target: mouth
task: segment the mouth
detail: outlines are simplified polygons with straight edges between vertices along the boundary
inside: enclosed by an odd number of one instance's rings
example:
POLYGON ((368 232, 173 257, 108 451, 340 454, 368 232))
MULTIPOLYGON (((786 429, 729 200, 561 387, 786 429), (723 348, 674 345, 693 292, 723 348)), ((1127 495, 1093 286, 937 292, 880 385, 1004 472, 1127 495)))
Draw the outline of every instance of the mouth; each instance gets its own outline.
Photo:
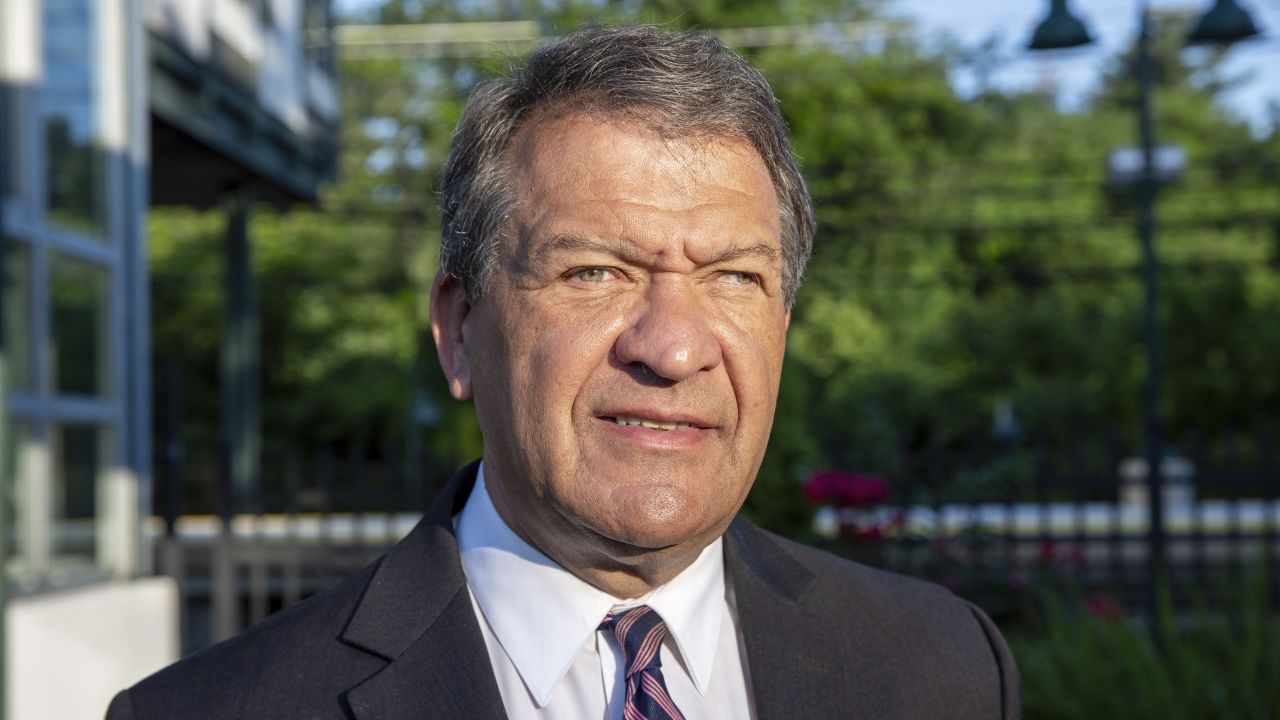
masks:
POLYGON ((617 415, 619 416, 605 416, 601 418, 621 426, 642 426, 650 429, 667 432, 684 429, 695 429, 699 427, 696 423, 681 421, 666 421, 635 416, 617 415))
POLYGON ((672 411, 667 409, 632 407, 628 408, 609 408, 593 417, 610 443, 621 443, 620 447, 629 447, 662 452, 704 450, 719 434, 714 420, 684 411, 672 411))

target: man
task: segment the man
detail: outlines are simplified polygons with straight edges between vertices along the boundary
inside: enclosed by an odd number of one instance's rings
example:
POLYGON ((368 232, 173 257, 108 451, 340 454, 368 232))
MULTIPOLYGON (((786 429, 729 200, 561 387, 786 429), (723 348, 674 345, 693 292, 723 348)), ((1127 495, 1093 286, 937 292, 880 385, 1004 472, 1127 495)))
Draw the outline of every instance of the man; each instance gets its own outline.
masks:
POLYGON ((981 612, 939 588, 859 566, 778 538, 736 517, 758 471, 772 423, 790 310, 811 246, 813 215, 775 102, 764 78, 716 41, 704 35, 629 28, 582 31, 537 50, 524 70, 475 92, 461 120, 442 185, 442 268, 432 291, 432 329, 451 394, 474 401, 486 446, 481 464, 462 470, 418 527, 385 557, 356 576, 236 638, 187 659, 117 696, 111 718, 937 718, 982 720, 1019 717, 1015 665, 997 631, 981 612))

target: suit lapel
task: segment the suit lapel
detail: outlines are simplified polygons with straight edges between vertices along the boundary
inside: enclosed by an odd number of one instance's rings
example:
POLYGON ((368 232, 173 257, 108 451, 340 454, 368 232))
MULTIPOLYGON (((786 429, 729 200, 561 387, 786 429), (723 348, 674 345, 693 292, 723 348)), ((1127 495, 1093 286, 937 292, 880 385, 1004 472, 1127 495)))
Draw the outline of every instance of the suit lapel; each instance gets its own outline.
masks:
POLYGON ((343 634, 341 641, 386 659, 389 663, 379 672, 347 691, 344 698, 352 715, 360 720, 387 720, 429 717, 502 718, 505 714, 482 635, 469 598, 452 524, 452 516, 465 502, 474 484, 477 467, 474 463, 458 473, 415 529, 382 560, 343 634))
POLYGON ((893 684, 878 647, 859 643, 869 635, 857 632, 858 598, 824 598, 839 604, 840 617, 823 617, 813 611, 814 602, 805 602, 816 577, 798 564, 775 539, 742 518, 737 518, 726 535, 726 564, 735 594, 739 622, 745 642, 757 720, 777 718, 882 717, 877 709, 892 708, 893 684))
MULTIPOLYGON (((474 487, 476 463, 461 469, 415 529, 382 560, 343 634, 341 641, 388 660, 384 669, 345 692, 345 700, 351 715, 359 720, 389 720, 435 718, 500 719, 506 714, 465 582, 451 521, 474 487)), ((804 601, 816 578, 797 563, 775 539, 740 517, 726 533, 725 556, 745 643, 757 718, 880 717, 875 711, 894 707, 892 675, 875 643, 857 644, 876 635, 873 628, 859 628, 857 597, 838 599, 847 613, 838 619, 816 616, 804 601)))
POLYGON ((464 587, 443 610, 429 629, 383 670, 347 693, 347 702, 353 716, 361 720, 420 720, 424 718, 504 719, 505 713, 487 653, 468 594, 464 587))

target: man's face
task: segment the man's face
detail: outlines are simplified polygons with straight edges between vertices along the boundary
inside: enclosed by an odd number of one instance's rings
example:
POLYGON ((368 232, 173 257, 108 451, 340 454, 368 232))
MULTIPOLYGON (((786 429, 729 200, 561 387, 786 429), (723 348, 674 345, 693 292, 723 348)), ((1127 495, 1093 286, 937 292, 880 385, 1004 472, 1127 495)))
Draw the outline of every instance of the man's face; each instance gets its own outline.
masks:
POLYGON ((720 535, 742 504, 758 470, 771 428, 789 318, 782 294, 779 207, 767 168, 750 144, 736 139, 666 140, 628 121, 576 114, 531 124, 512 143, 511 178, 518 200, 493 277, 480 301, 467 307, 460 288, 437 288, 433 310, 435 330, 454 395, 474 398, 485 443, 485 474, 499 510, 517 532, 562 563, 559 545, 586 542, 610 547, 700 549, 720 535))

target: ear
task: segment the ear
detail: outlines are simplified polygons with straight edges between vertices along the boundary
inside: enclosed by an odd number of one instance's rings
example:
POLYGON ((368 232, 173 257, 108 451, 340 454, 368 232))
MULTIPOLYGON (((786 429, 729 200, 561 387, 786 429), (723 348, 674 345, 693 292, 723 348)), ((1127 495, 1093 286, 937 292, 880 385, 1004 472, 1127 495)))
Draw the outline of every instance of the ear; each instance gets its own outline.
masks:
POLYGON ((458 400, 468 400, 472 393, 472 376, 463 330, 464 322, 471 309, 462 282, 457 278, 438 271, 432 286, 430 301, 430 322, 440 364, 448 382, 451 395, 458 400))

